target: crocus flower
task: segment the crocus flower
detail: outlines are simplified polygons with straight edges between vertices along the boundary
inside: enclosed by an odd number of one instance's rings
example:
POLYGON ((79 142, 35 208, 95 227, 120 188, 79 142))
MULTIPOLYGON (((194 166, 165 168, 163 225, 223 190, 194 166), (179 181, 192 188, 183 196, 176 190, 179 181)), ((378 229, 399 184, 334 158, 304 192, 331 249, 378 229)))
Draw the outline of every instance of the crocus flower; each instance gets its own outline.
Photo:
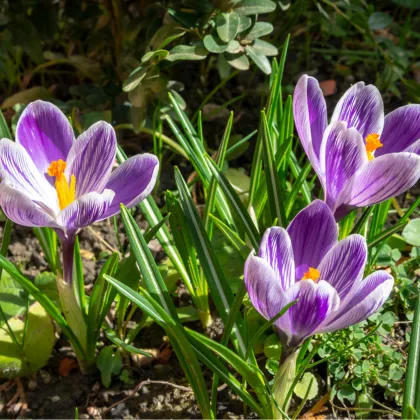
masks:
POLYGON ((153 189, 158 171, 158 160, 154 155, 148 154, 138 155, 130 158, 112 172, 117 146, 115 132, 111 125, 103 121, 97 122, 76 139, 71 126, 65 115, 52 103, 37 101, 30 104, 24 111, 18 123, 16 133, 16 142, 6 139, 0 140, 0 204, 7 216, 16 223, 25 226, 50 227, 59 230, 66 236, 74 235, 79 229, 95 222, 112 216, 119 212, 121 202, 128 207, 134 206, 144 199, 153 189))
POLYGON ((245 263, 244 277, 250 300, 258 312, 267 319, 271 319, 288 304, 296 300, 296 304, 292 306, 274 323, 286 348, 292 349, 314 334, 336 331, 363 321, 379 309, 389 296, 393 286, 393 277, 385 271, 376 271, 363 280, 363 276, 367 258, 367 248, 365 238, 359 235, 351 235, 338 242, 338 230, 333 214, 324 201, 316 200, 297 215, 286 230, 279 227, 268 228, 263 237, 258 255, 251 254, 245 263))
POLYGON ((405 191, 414 185, 420 177, 420 114, 420 105, 409 105, 399 108, 385 116, 382 98, 376 87, 359 82, 348 89, 336 106, 329 125, 326 104, 322 91, 316 79, 305 75, 299 79, 294 94, 293 102, 295 123, 302 145, 321 181, 324 190, 325 200, 334 213, 337 221, 356 207, 364 207, 384 201, 405 191))
POLYGON ((97 221, 113 216, 119 212, 121 203, 129 207, 135 206, 151 192, 155 184, 158 170, 158 160, 154 155, 144 154, 131 157, 112 172, 117 146, 115 132, 112 126, 103 121, 94 124, 76 139, 72 127, 64 114, 52 103, 37 101, 30 104, 24 111, 18 123, 16 131, 16 142, 6 139, 0 140, 0 205, 7 216, 17 224, 32 227, 50 227, 56 230, 63 244, 63 248, 69 248, 69 252, 63 252, 72 258, 72 243, 76 234, 80 229, 97 221))

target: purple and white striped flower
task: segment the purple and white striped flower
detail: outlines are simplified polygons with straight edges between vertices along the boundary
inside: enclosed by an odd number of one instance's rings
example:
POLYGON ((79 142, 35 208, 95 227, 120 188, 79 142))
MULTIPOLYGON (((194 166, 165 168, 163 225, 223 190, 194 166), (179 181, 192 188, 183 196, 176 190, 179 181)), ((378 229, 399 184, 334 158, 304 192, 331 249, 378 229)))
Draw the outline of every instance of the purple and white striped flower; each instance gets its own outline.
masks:
POLYGON ((414 185, 420 177, 420 114, 420 104, 402 106, 384 117, 383 101, 377 87, 359 82, 348 89, 336 106, 329 125, 325 100, 318 82, 315 78, 304 75, 299 80, 295 89, 293 101, 295 124, 303 147, 320 179, 324 190, 325 200, 334 213, 336 220, 340 219, 355 207, 364 207, 384 201, 405 191, 414 185))
POLYGON ((0 205, 7 216, 17 224, 33 227, 53 227, 61 237, 68 238, 74 237, 78 230, 97 221, 113 216, 119 212, 121 202, 128 207, 135 206, 151 192, 155 184, 158 171, 159 160, 153 155, 145 154, 131 157, 113 172, 112 167, 115 160, 117 144, 115 132, 111 125, 103 121, 97 122, 76 139, 71 126, 65 115, 52 103, 37 101, 30 104, 24 111, 17 125, 16 142, 6 139, 0 140, 0 205))
POLYGON ((365 238, 359 235, 351 235, 338 242, 338 230, 333 214, 324 201, 316 200, 297 215, 286 230, 279 227, 268 228, 263 237, 258 255, 251 254, 246 261, 244 273, 245 282, 251 302, 258 312, 267 319, 273 318, 284 307, 295 300, 298 302, 274 323, 282 341, 289 349, 299 345, 307 338, 315 334, 336 331, 360 322, 366 319, 380 308, 391 293, 394 281, 392 276, 384 271, 376 271, 363 280, 364 271, 367 259, 367 248, 365 238))

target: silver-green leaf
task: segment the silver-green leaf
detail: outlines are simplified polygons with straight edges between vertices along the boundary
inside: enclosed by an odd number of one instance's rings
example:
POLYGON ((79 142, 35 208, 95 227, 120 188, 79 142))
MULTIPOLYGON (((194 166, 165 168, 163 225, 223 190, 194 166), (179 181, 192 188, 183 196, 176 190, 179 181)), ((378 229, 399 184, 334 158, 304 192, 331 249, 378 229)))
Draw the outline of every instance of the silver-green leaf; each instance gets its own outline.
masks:
POLYGON ((246 40, 252 41, 263 36, 270 34, 273 30, 274 29, 272 24, 268 22, 256 22, 255 24, 250 31, 244 38, 246 40))
POLYGON ((260 14, 269 13, 275 10, 276 5, 273 1, 269 0, 242 0, 236 5, 234 9, 236 13, 244 15, 253 15, 260 14))
POLYGON ((240 17, 234 12, 229 13, 222 13, 216 17, 216 29, 219 36, 221 40, 227 43, 234 39, 237 34, 239 30, 240 21, 240 17))

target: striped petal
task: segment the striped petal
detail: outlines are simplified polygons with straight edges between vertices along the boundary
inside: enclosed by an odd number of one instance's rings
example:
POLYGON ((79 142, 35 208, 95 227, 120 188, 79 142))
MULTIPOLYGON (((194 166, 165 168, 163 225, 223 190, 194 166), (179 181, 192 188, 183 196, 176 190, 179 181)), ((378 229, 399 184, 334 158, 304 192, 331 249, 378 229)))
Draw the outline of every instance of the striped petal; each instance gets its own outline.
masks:
POLYGON ((377 311, 385 302, 388 298, 393 288, 394 280, 392 276, 384 271, 378 271, 368 276, 365 280, 356 284, 340 307, 338 311, 334 314, 318 329, 317 333, 326 332, 331 332, 346 328, 350 326, 358 323, 366 319, 377 311))
POLYGON ((347 129, 347 124, 341 121, 330 123, 326 131, 321 148, 321 159, 320 163, 324 178, 325 200, 329 207, 333 210, 337 198, 346 183, 362 165, 368 161, 366 150, 361 134, 354 128, 347 129))
POLYGON ((79 198, 63 209, 57 217, 57 222, 62 229, 71 231, 75 231, 81 228, 89 225, 104 218, 104 215, 109 207, 115 195, 114 191, 108 190, 104 190, 102 194, 95 192, 91 192, 79 198))
POLYGON ((74 140, 74 132, 68 120, 58 107, 48 102, 38 100, 28 105, 23 112, 18 122, 16 130, 16 142, 24 147, 35 164, 41 174, 45 174, 51 162, 60 159, 65 160, 74 140))
POLYGON ((117 145, 115 131, 111 125, 103 121, 100 121, 94 124, 77 138, 70 151, 67 160, 67 167, 66 171, 67 179, 73 174, 76 179, 76 198, 90 192, 102 192, 109 178, 115 158, 117 145))
POLYGON ((287 228, 288 233, 291 241, 296 269, 296 279, 302 279, 302 272, 306 272, 309 267, 317 268, 325 254, 337 243, 338 233, 338 229, 333 214, 327 205, 322 200, 316 200, 299 212, 287 228))
POLYGON ((149 154, 143 154, 129 158, 113 172, 109 178, 105 188, 115 192, 115 196, 113 201, 107 211, 105 217, 109 217, 120 212, 120 204, 124 204, 128 208, 134 207, 138 204, 151 193, 155 185, 159 167, 159 162, 156 156, 149 154))
POLYGON ((3 183, 0 183, 0 205, 8 218, 19 225, 30 227, 55 227, 56 225, 55 221, 51 214, 50 214, 29 198, 22 192, 3 183))
POLYGON ((306 153, 311 160, 314 167, 318 166, 318 161, 323 134, 327 126, 327 112, 326 103, 321 89, 318 82, 315 78, 304 75, 299 79, 294 92, 293 101, 293 109, 296 128, 303 147, 306 153))
POLYGON ((252 252, 245 262, 244 275, 244 280, 251 302, 255 308, 261 315, 267 319, 270 319, 276 315, 284 306, 284 292, 281 286, 279 278, 274 271, 266 261, 258 257, 254 256, 252 252))
POLYGON ((353 176, 347 183, 339 195, 335 207, 335 212, 339 211, 340 206, 344 205, 352 207, 363 207, 378 203, 398 195, 412 187, 416 183, 420 176, 420 156, 410 153, 395 153, 379 157, 363 165, 353 176))
POLYGON ((336 244, 328 253, 324 258, 319 266, 320 278, 326 280, 336 290, 339 295, 342 301, 356 282, 362 279, 367 259, 367 248, 366 241, 362 235, 350 235, 336 244))
POLYGON ((338 309, 340 303, 340 299, 334 288, 325 281, 322 280, 316 283, 310 280, 296 282, 285 294, 284 302, 290 303, 297 299, 297 303, 290 308, 286 313, 275 322, 276 327, 286 335, 288 340, 287 345, 293 347, 300 345, 305 339, 313 335, 319 326, 334 312, 338 309))
POLYGON ((358 82, 346 91, 338 103, 331 119, 331 122, 340 121, 345 121, 349 128, 354 127, 359 131, 364 139, 370 134, 374 133, 381 134, 384 123, 384 111, 383 102, 379 91, 375 86, 371 85, 365 86, 364 82, 358 82))
POLYGON ((2 182, 19 191, 31 200, 51 209, 51 213, 58 213, 58 202, 55 190, 38 170, 31 158, 23 146, 8 139, 2 139, 0 142, 0 175, 2 182))
POLYGON ((280 284, 283 290, 287 290, 295 281, 295 267, 292 244, 289 235, 285 229, 278 227, 274 227, 267 229, 263 236, 259 251, 259 257, 266 261, 279 278, 280 284))
POLYGON ((403 106, 386 115, 384 122, 384 128, 381 137, 381 141, 384 146, 380 148, 374 153, 377 157, 386 154, 405 151, 417 141, 420 140, 420 104, 413 104, 411 105, 403 106))

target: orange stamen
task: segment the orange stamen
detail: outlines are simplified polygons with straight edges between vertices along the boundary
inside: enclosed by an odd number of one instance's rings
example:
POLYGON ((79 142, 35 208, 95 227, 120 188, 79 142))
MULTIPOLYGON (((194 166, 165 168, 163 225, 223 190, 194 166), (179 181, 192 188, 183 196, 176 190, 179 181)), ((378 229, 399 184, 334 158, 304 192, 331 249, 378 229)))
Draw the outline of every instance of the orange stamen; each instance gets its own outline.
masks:
POLYGON ((312 280, 316 282, 320 277, 320 272, 316 269, 312 267, 309 267, 308 271, 304 273, 302 280, 312 280))
POLYGON ((373 152, 377 149, 383 146, 383 144, 381 143, 379 134, 373 133, 369 134, 366 138, 366 150, 368 158, 369 161, 373 159, 374 157, 373 152))
POLYGON ((60 159, 52 162, 47 170, 47 174, 56 178, 55 185, 60 208, 62 210, 75 200, 76 192, 76 179, 74 175, 71 176, 70 186, 64 173, 66 166, 66 162, 60 159))

